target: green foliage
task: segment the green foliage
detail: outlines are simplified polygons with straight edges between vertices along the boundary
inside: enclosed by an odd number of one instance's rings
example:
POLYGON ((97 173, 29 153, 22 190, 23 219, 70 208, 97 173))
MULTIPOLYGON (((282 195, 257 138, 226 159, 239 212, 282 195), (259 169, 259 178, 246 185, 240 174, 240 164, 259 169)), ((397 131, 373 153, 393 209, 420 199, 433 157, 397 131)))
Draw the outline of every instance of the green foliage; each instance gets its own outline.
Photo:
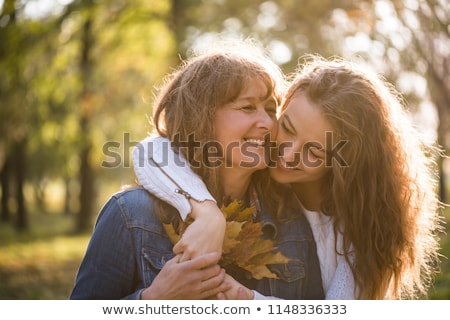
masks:
MULTIPOLYGON (((132 141, 140 141, 151 129, 146 116, 151 114, 151 107, 153 88, 168 71, 176 56, 174 39, 167 22, 170 11, 169 1, 152 2, 141 0, 129 4, 117 1, 90 4, 86 2, 74 2, 66 7, 64 11, 36 20, 28 19, 23 13, 25 6, 17 7, 13 20, 12 10, 0 12, 0 69, 2 73, 0 80, 0 172, 5 158, 10 158, 14 143, 25 141, 26 149, 26 182, 36 189, 45 188, 47 181, 61 179, 77 182, 80 169, 80 152, 87 143, 94 145, 88 159, 94 175, 99 177, 101 181, 126 175, 130 176, 130 170, 124 166, 131 159, 123 159, 130 153, 124 144, 124 136, 128 135, 132 141), (102 146, 112 141, 120 143, 121 162, 114 168, 105 170, 101 165, 105 157, 102 146), (88 70, 81 62, 83 55, 83 27, 88 17, 92 19, 88 70), (81 117, 87 122, 81 126, 81 117)), ((9 8, 14 8, 14 1, 8 1, 9 8)))
MULTIPOLYGON (((8 156, 12 142, 26 139, 28 164, 27 181, 38 184, 41 179, 77 179, 80 149, 88 142, 92 143, 93 149, 89 157, 95 175, 104 180, 127 177, 131 171, 127 168, 129 151, 124 143, 126 133, 132 142, 138 141, 152 129, 147 117, 151 116, 154 88, 162 83, 163 76, 179 63, 179 57, 187 57, 189 49, 200 47, 219 32, 226 36, 254 37, 270 49, 274 58, 279 59, 285 72, 293 72, 298 57, 305 53, 318 53, 324 55, 357 55, 377 68, 385 65, 393 82, 400 76, 410 78, 401 68, 412 69, 412 74, 423 77, 427 64, 440 63, 431 70, 445 70, 445 57, 438 57, 439 50, 423 45, 421 50, 410 50, 406 44, 414 39, 405 36, 400 42, 383 32, 381 27, 389 22, 379 11, 376 1, 357 2, 348 0, 336 1, 304 1, 282 0, 278 1, 240 0, 206 1, 197 0, 181 1, 155 1, 139 0, 132 3, 121 1, 96 2, 88 1, 74 1, 62 10, 36 20, 28 19, 22 12, 24 7, 15 6, 13 1, 6 1, 0 16, 0 69, 2 73, 0 80, 0 161, 8 156), (120 143, 121 164, 115 168, 106 169, 100 166, 105 157, 103 146, 110 141, 120 143), (81 62, 83 46, 82 30, 87 17, 92 20, 89 57, 90 65, 89 70, 82 70, 81 62), (82 131, 79 121, 86 114, 89 124, 86 131, 82 131), (370 44, 365 50, 356 46, 358 37, 370 44), (16 7, 15 20, 10 15, 16 7)), ((417 12, 393 0, 398 18, 394 35, 419 34, 418 30, 409 31, 402 14, 415 14, 427 39, 438 39, 443 47, 448 48, 448 40, 442 27, 447 25, 446 21, 434 19, 434 24, 428 24, 434 11, 438 17, 442 6, 426 1, 421 2, 417 12)), ((436 87, 450 82, 443 76, 434 80, 435 97, 449 91, 436 87)), ((424 95, 409 93, 408 100, 416 107, 424 100, 424 95)), ((446 101, 445 96, 433 100, 446 101)))

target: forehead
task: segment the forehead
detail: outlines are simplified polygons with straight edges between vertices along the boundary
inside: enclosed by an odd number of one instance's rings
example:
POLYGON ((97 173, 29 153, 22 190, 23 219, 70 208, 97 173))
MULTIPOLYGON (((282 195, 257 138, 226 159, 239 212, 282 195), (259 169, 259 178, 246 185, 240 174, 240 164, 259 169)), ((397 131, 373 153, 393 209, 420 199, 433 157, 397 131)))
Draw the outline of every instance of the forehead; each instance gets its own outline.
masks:
POLYGON ((254 99, 263 100, 270 97, 272 91, 269 85, 263 78, 259 77, 254 77, 252 78, 247 78, 244 83, 240 92, 238 99, 252 98, 254 99))
POLYGON ((280 116, 280 120, 284 121, 293 127, 298 135, 317 141, 325 141, 325 132, 333 132, 333 127, 324 115, 320 106, 310 101, 305 94, 300 92, 294 95, 290 100, 285 109, 280 116))

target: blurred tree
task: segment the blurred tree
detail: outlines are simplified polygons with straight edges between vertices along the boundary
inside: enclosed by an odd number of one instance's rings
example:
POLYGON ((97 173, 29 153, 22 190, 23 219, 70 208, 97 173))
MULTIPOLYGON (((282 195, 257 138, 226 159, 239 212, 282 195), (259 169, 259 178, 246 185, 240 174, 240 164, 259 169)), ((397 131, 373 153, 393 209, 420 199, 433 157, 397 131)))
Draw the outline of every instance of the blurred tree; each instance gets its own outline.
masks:
POLYGON ((12 0, 6 0, 0 16, 0 20, 7 21, 7 25, 0 29, 0 42, 2 45, 0 52, 1 69, 3 74, 0 81, 0 95, 3 105, 0 118, 2 131, 0 135, 2 151, 0 151, 3 155, 1 164, 2 172, 2 218, 9 221, 9 211, 10 195, 12 183, 14 180, 15 190, 12 194, 15 201, 16 211, 16 227, 20 230, 25 230, 28 226, 28 222, 23 189, 25 180, 25 149, 29 132, 27 124, 29 113, 23 112, 25 109, 22 93, 26 92, 27 84, 21 76, 24 72, 24 57, 18 57, 17 52, 26 51, 27 46, 26 37, 27 28, 22 28, 17 24, 16 1, 12 0))
POLYGON ((7 220, 10 211, 25 210, 24 195, 19 196, 25 182, 32 185, 38 202, 45 211, 46 187, 58 178, 65 191, 64 210, 78 212, 76 225, 79 232, 90 228, 98 194, 102 201, 122 184, 133 182, 133 174, 130 168, 130 147, 151 129, 149 121, 154 86, 161 84, 164 75, 192 50, 200 50, 218 36, 255 38, 268 49, 273 59, 287 72, 292 72, 296 66, 298 57, 305 53, 317 53, 325 56, 338 55, 363 60, 387 75, 390 81, 402 87, 404 80, 419 80, 426 85, 426 91, 403 90, 411 107, 418 110, 427 98, 435 105, 440 117, 438 141, 448 149, 449 143, 449 85, 448 4, 445 0, 397 1, 306 0, 301 2, 292 0, 267 1, 249 0, 164 0, 108 1, 76 0, 63 4, 55 2, 56 7, 44 14, 30 8, 42 1, 29 2, 5 0, 0 15, 0 93, 1 101, 0 116, 1 220, 7 220), (391 6, 391 14, 382 9, 391 6))
MULTIPOLYGON (((379 0, 377 1, 362 1, 358 3, 358 9, 344 12, 335 11, 334 28, 329 34, 336 42, 341 44, 339 51, 344 56, 363 59, 374 68, 380 72, 401 91, 412 112, 417 114, 415 121, 420 130, 430 131, 430 126, 434 126, 433 112, 437 113, 436 132, 428 133, 427 143, 440 145, 446 153, 450 146, 450 31, 448 27, 450 23, 450 6, 447 0, 413 0, 409 1, 389 0, 379 0)), ((446 202, 446 196, 447 192, 443 164, 444 157, 435 154, 430 156, 436 157, 440 173, 440 194, 442 202, 446 202)))
POLYGON ((66 189, 65 209, 78 212, 76 230, 81 231, 91 228, 96 195, 107 193, 113 188, 117 191, 123 176, 129 182, 131 177, 129 152, 134 140, 140 140, 151 127, 146 116, 148 105, 152 99, 152 86, 159 82, 177 57, 173 34, 167 27, 170 14, 169 1, 136 1, 132 3, 117 1, 102 3, 87 1, 73 1, 65 5, 60 5, 47 12, 42 11, 39 2, 17 2, 6 0, 0 12, 0 95, 2 103, 0 110, 0 159, 2 195, 2 220, 7 220, 9 211, 19 208, 25 197, 18 197, 19 201, 10 201, 10 196, 16 196, 25 182, 32 185, 38 203, 45 209, 46 187, 50 182, 59 180, 66 189), (105 148, 112 142, 120 142, 116 151, 118 161, 112 165, 105 161, 105 148), (12 148, 19 137, 24 137, 24 143, 12 148), (79 202, 69 198, 79 192, 79 202), (115 180, 109 189, 105 179, 115 180), (22 179, 21 187, 16 182, 16 176, 22 179), (74 182, 77 176, 80 184, 74 182), (17 155, 22 157, 21 164, 17 155))
POLYGON ((10 212, 9 203, 10 189, 9 191, 10 185, 9 187, 10 179, 9 175, 10 169, 9 170, 10 163, 9 165, 10 160, 6 159, 3 159, 3 161, 2 168, 0 172, 1 186, 1 190, 2 192, 1 197, 0 222, 9 222, 10 220, 10 212))
MULTIPOLYGON (((450 3, 445 0, 435 0, 413 1, 407 4, 403 1, 394 0, 393 3, 398 18, 406 29, 409 30, 410 40, 409 45, 400 51, 401 56, 400 61, 404 68, 408 70, 412 70, 426 77, 429 96, 437 111, 439 120, 437 131, 438 136, 437 140, 438 144, 446 150, 450 150, 450 27, 450 3)), ((446 183, 443 171, 443 158, 439 157, 440 174, 440 195, 443 202, 447 201, 446 197, 447 193, 445 187, 446 183)), ((391 45, 395 48, 395 43, 391 45)))
POLYGON ((173 63, 174 53, 173 37, 167 29, 170 7, 168 2, 149 3, 143 0, 131 4, 126 2, 118 1, 107 3, 83 2, 87 5, 81 9, 81 14, 75 12, 67 20, 72 19, 75 26, 81 31, 78 37, 76 31, 72 33, 72 40, 79 44, 80 56, 80 98, 78 103, 79 129, 77 145, 80 149, 79 164, 79 208, 77 218, 77 231, 84 231, 90 229, 99 188, 105 186, 101 182, 97 183, 96 178, 100 173, 104 180, 109 173, 115 181, 115 185, 119 186, 118 178, 122 171, 128 178, 133 175, 130 166, 130 148, 142 138, 149 126, 143 111, 133 115, 133 110, 138 110, 152 99, 151 87, 159 81, 173 63), (119 156, 115 162, 100 160, 106 155, 104 151, 119 156), (117 149, 112 150, 118 141, 117 149), (132 133, 139 135, 132 138, 132 133))
POLYGON ((230 37, 252 37, 268 48, 272 55, 273 59, 287 71, 293 71, 296 65, 298 57, 305 53, 316 53, 328 56, 336 53, 336 45, 326 37, 326 27, 331 25, 332 12, 338 8, 349 10, 355 7, 354 1, 348 0, 335 1, 331 0, 320 1, 306 0, 301 2, 290 0, 269 1, 251 0, 224 0, 220 1, 189 1, 191 5, 182 7, 185 11, 182 20, 185 28, 177 32, 182 33, 179 39, 184 39, 180 44, 180 50, 185 53, 190 49, 199 50, 210 44, 210 40, 216 38, 219 32, 221 36, 230 37))
POLYGON ((79 63, 81 86, 81 97, 80 95, 81 109, 79 114, 80 140, 80 146, 79 155, 80 163, 79 176, 80 190, 79 201, 80 207, 77 219, 77 231, 87 231, 91 226, 90 218, 93 214, 93 207, 95 198, 94 189, 94 174, 90 157, 91 149, 93 148, 91 128, 92 122, 92 114, 91 110, 93 101, 94 89, 93 78, 94 60, 92 51, 95 44, 94 32, 92 27, 95 14, 92 1, 85 0, 86 10, 84 18, 81 27, 81 42, 79 63))
MULTIPOLYGON (((438 112, 437 143, 448 150, 450 146, 450 81, 449 76, 450 39, 449 34, 450 6, 447 0, 412 0, 408 1, 394 0, 355 1, 347 0, 302 1, 286 0, 272 1, 242 0, 201 1, 196 5, 182 7, 186 11, 183 17, 184 29, 178 39, 186 38, 180 45, 181 50, 192 48, 199 50, 204 46, 210 45, 210 40, 216 38, 218 32, 225 36, 244 37, 250 36, 259 40, 270 50, 272 57, 287 72, 292 72, 298 63, 297 59, 305 53, 316 53, 325 56, 339 55, 347 58, 361 60, 386 76, 387 80, 394 84, 401 90, 413 112, 420 112, 430 100, 438 112), (420 88, 421 84, 426 88, 420 88)), ((442 169, 442 157, 438 157, 441 173, 441 198, 445 202, 445 176, 442 169)))
POLYGON ((41 21, 28 18, 24 14, 25 4, 9 0, 4 3, 0 15, 0 67, 2 71, 2 76, 0 80, 0 94, 2 98, 0 147, 0 162, 3 166, 2 175, 2 215, 6 217, 12 203, 16 216, 18 230, 28 229, 27 209, 24 191, 25 183, 33 182, 32 186, 43 194, 49 171, 55 175, 59 164, 64 163, 65 158, 55 157, 56 151, 62 153, 68 150, 54 143, 58 140, 53 133, 49 139, 49 128, 53 128, 63 125, 68 114, 68 110, 64 108, 64 99, 61 95, 63 86, 57 81, 60 70, 52 68, 56 54, 58 19, 50 18, 41 21), (52 144, 53 148, 47 148, 52 144))

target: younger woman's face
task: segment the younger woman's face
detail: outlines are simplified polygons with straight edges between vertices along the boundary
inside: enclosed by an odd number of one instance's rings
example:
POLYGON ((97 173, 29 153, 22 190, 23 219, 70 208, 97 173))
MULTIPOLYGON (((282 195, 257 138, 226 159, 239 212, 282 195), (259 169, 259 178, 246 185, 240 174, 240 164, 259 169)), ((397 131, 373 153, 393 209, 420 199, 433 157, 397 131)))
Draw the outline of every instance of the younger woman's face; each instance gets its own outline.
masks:
POLYGON ((258 79, 253 79, 249 81, 235 101, 220 107, 216 110, 215 121, 215 137, 223 151, 225 163, 226 167, 238 167, 247 169, 252 171, 267 168, 268 148, 264 147, 266 135, 270 134, 272 138, 276 136, 277 127, 276 122, 277 103, 273 96, 267 97, 267 88, 263 81, 258 79))
POLYGON ((331 163, 330 159, 332 147, 329 137, 333 134, 333 128, 329 122, 324 116, 320 107, 310 102, 304 93, 300 92, 294 95, 288 104, 286 108, 281 114, 278 121, 279 128, 277 138, 278 148, 278 158, 275 166, 271 167, 270 172, 271 176, 277 181, 283 183, 309 183, 321 180, 330 168, 328 164, 331 163))

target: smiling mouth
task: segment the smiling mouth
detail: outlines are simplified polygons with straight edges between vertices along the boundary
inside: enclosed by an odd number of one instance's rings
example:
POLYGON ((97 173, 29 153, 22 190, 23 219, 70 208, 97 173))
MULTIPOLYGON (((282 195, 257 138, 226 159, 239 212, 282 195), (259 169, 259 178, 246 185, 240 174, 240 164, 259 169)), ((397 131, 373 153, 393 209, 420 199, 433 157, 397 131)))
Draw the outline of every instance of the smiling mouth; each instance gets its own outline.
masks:
POLYGON ((289 164, 286 160, 281 157, 279 157, 278 162, 277 160, 278 166, 284 170, 291 171, 301 171, 301 169, 295 166, 289 166, 289 164))
POLYGON ((255 147, 264 147, 265 143, 264 139, 247 138, 249 139, 244 139, 244 141, 245 143, 255 147))

